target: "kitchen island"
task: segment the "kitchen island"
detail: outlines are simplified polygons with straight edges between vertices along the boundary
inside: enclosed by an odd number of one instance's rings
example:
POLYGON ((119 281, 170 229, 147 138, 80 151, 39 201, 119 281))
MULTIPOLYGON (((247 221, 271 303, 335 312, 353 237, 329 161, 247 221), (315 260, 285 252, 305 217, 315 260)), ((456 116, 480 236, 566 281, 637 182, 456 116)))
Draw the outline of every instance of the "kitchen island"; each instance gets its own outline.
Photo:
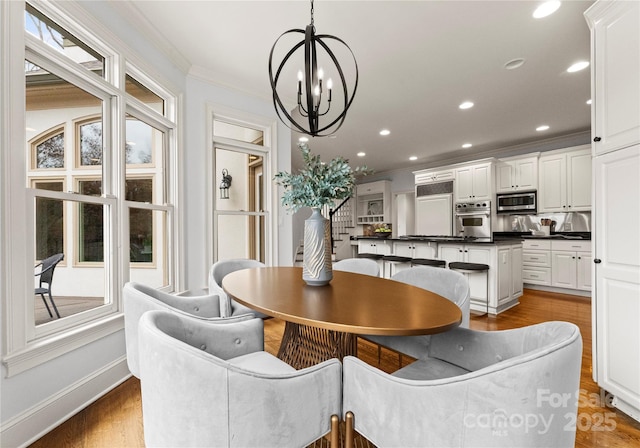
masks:
POLYGON ((523 252, 522 239, 518 237, 496 239, 491 241, 478 241, 456 237, 433 236, 383 238, 372 236, 357 236, 358 254, 393 255, 411 258, 427 258, 444 260, 448 263, 456 261, 487 264, 489 268, 488 275, 484 272, 467 274, 471 291, 471 311, 484 312, 488 309, 490 314, 498 314, 518 304, 523 291, 522 270, 522 258, 523 252))

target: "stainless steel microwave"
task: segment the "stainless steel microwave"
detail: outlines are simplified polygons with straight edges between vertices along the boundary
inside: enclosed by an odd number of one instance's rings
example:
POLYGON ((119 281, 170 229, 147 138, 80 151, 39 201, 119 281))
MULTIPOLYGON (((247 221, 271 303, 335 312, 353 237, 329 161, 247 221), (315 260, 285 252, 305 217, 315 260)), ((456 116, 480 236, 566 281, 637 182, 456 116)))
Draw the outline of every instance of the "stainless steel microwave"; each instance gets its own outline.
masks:
POLYGON ((537 191, 528 191, 526 192, 517 192, 497 194, 496 199, 496 210, 497 214, 533 214, 537 213, 537 191))

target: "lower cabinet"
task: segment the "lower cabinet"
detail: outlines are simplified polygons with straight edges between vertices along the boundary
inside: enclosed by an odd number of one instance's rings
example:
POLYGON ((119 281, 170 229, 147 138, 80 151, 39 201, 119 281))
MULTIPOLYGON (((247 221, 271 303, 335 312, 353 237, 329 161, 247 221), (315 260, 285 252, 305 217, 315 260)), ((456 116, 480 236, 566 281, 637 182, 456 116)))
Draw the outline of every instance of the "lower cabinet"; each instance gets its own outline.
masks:
POLYGON ((522 294, 522 244, 497 244, 493 245, 479 244, 439 244, 438 248, 439 258, 449 262, 457 261, 486 264, 490 267, 488 272, 481 272, 468 274, 471 296, 471 309, 475 311, 487 311, 487 293, 489 314, 497 314, 518 304, 518 299, 522 294))
POLYGON ((393 241, 393 255, 402 256, 413 258, 418 258, 435 259, 437 256, 437 244, 428 242, 393 241))
POLYGON ((581 291, 591 291, 591 241, 559 240, 531 239, 525 239, 523 245, 523 282, 532 285, 537 285, 581 291))
POLYGON ((384 240, 368 239, 358 240, 358 254, 366 253, 382 255, 387 255, 391 254, 392 245, 388 242, 384 240))

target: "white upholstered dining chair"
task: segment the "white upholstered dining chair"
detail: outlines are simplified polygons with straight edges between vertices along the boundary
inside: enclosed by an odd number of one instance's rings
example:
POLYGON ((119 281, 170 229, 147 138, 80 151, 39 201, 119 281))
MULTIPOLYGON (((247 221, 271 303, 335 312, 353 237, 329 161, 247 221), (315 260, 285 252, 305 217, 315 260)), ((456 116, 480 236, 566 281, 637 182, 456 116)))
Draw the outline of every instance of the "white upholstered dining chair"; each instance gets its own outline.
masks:
POLYGON ((263 320, 258 318, 226 325, 216 325, 201 319, 159 311, 147 312, 141 319, 139 333, 142 401, 145 444, 150 447, 304 447, 331 432, 332 446, 338 446, 338 423, 341 406, 341 363, 336 359, 331 359, 308 368, 297 370, 263 350, 263 320))
POLYGON ((222 281, 226 275, 242 269, 257 268, 265 267, 265 264, 257 260, 240 258, 232 259, 220 260, 214 263, 210 269, 209 274, 209 294, 217 294, 220 298, 220 315, 224 317, 253 313, 257 317, 264 318, 269 317, 264 314, 251 309, 237 302, 228 296, 222 287, 222 281))
MULTIPOLYGON (((459 328, 432 336, 426 357, 390 375, 353 357, 343 359, 343 413, 346 417, 347 434, 352 435, 354 429, 377 446, 408 447, 574 447, 582 352, 582 340, 578 326, 567 322, 547 322, 511 330, 485 332, 459 328)), ((353 438, 348 436, 346 447, 353 447, 353 438)))
POLYGON ((128 367, 133 375, 139 378, 138 327, 138 323, 141 317, 145 312, 153 310, 164 310, 175 313, 190 315, 224 323, 246 320, 254 318, 253 314, 239 315, 231 319, 220 318, 219 296, 215 295, 193 296, 182 296, 169 294, 136 282, 128 282, 123 289, 123 301, 125 328, 125 337, 128 367))
POLYGON ((335 262, 333 265, 333 269, 337 271, 342 271, 367 275, 379 277, 380 273, 380 268, 377 262, 371 259, 363 258, 348 258, 335 262))

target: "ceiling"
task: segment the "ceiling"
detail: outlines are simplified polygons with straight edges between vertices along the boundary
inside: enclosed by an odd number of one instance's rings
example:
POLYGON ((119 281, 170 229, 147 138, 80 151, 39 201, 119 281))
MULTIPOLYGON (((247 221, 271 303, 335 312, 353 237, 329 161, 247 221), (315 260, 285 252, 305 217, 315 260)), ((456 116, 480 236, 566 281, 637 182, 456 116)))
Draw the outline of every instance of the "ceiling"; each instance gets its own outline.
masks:
MULTIPOLYGON (((341 154, 355 165, 365 164, 378 172, 428 166, 438 162, 476 159, 501 149, 588 131, 590 127, 590 76, 589 69, 567 74, 566 69, 576 61, 590 59, 589 30, 582 13, 594 2, 588 1, 564 1, 558 11, 546 18, 534 19, 531 14, 541 2, 519 1, 343 1, 317 0, 314 5, 314 22, 317 34, 331 34, 344 40, 354 53, 359 68, 359 82, 355 98, 343 125, 333 137, 310 138, 309 146, 326 160, 341 154), (505 63, 517 58, 525 58, 525 64, 514 70, 504 69, 505 63), (464 101, 473 101, 474 107, 463 111, 457 107, 464 101), (383 128, 390 129, 390 135, 383 137, 378 133, 383 128), (536 127, 547 124, 548 131, 538 132, 536 127), (462 149, 463 143, 473 143, 470 149, 462 149), (357 152, 366 152, 366 157, 357 157, 357 152)), ((310 2, 305 0, 291 1, 112 1, 139 30, 156 37, 165 49, 182 61, 191 73, 271 101, 268 65, 269 51, 280 34, 294 28, 304 28, 310 21, 310 2)), ((291 85, 290 95, 280 90, 284 101, 291 105, 294 98, 297 68, 279 85, 291 85)), ((294 166, 299 159, 295 143, 301 134, 292 134, 294 166)))

